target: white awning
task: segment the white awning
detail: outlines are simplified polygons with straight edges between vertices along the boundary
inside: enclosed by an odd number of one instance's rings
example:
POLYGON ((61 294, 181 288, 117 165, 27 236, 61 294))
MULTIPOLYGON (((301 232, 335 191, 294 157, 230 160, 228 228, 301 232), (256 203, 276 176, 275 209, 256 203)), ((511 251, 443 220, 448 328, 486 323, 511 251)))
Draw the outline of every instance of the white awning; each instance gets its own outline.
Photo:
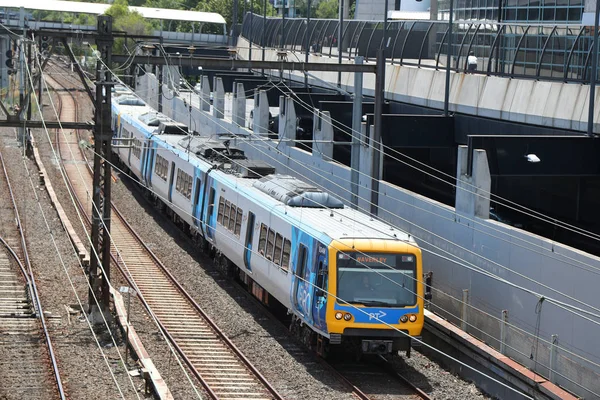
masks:
MULTIPOLYGON (((81 2, 57 0, 22 0, 18 2, 6 0, 0 0, 0 7, 13 8, 17 8, 22 7, 28 10, 37 10, 81 13, 99 15, 104 13, 110 6, 110 4, 81 2)), ((129 6, 130 10, 139 12, 145 18, 154 19, 184 21, 204 23, 226 24, 225 19, 217 13, 192 11, 144 7, 129 6)))

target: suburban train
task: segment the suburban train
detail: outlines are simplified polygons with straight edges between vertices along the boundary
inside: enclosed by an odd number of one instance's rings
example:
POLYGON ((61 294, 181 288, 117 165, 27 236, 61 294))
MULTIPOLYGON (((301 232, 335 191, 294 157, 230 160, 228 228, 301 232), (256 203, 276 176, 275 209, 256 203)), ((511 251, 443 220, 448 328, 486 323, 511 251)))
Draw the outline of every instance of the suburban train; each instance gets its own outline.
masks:
POLYGON ((243 151, 231 145, 229 140, 204 137, 188 131, 188 127, 155 111, 126 89, 116 87, 112 103, 113 151, 123 166, 149 189, 148 193, 201 247, 215 258, 219 267, 226 273, 241 280, 252 294, 265 304, 283 306, 291 316, 290 328, 301 340, 325 357, 331 350, 351 347, 361 354, 396 354, 404 350, 410 356, 411 338, 421 335, 424 319, 423 311, 422 258, 419 247, 410 235, 357 210, 344 206, 339 199, 294 177, 279 174, 265 162, 246 159, 243 151))

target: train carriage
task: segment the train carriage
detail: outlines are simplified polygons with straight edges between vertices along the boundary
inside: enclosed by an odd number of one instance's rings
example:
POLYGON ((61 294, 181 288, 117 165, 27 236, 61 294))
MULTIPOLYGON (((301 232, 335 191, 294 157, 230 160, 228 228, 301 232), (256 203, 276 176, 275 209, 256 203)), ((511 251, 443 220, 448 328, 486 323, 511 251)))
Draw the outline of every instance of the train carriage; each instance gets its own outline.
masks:
POLYGON ((204 247, 210 249, 224 270, 241 278, 256 297, 266 303, 279 302, 293 315, 291 329, 324 355, 329 346, 351 344, 364 353, 390 354, 401 350, 410 351, 410 338, 420 335, 423 325, 423 287, 419 282, 422 275, 421 254, 417 245, 409 235, 361 212, 344 206, 341 201, 294 177, 275 174, 275 170, 262 162, 247 160, 242 151, 229 145, 229 141, 187 135, 187 128, 159 114, 152 115, 147 106, 124 104, 117 100, 113 106, 114 126, 116 139, 129 135, 139 142, 139 154, 131 154, 136 145, 116 149, 116 154, 138 179, 146 184, 174 218, 193 234, 204 247))

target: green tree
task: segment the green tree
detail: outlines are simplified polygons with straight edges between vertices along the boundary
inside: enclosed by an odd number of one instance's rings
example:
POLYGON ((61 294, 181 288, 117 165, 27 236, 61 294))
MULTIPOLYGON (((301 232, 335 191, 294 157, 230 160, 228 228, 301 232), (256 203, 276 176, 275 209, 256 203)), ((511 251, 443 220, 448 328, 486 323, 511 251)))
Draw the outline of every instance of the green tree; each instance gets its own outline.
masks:
POLYGON ((338 0, 321 0, 318 5, 315 14, 316 18, 323 18, 328 19, 337 18, 338 16, 339 3, 338 0))
MULTIPOLYGON (((132 11, 129 8, 127 0, 115 0, 111 7, 109 7, 104 13, 113 17, 113 31, 123 31, 130 35, 149 35, 152 31, 152 25, 143 18, 138 12, 132 11)), ((113 50, 118 53, 121 53, 126 43, 125 38, 116 38, 114 43, 113 50)), ((133 51, 133 45, 127 50, 133 51)))

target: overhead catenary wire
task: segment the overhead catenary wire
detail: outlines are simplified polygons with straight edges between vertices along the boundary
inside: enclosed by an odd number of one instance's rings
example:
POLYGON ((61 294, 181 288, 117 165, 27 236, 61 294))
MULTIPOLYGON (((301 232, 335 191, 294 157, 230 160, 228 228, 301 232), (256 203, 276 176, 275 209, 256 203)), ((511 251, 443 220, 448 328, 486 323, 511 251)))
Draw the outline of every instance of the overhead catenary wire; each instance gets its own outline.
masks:
POLYGON ((464 185, 472 188, 472 191, 452 183, 457 178, 445 172, 428 165, 422 161, 416 159, 407 155, 392 147, 381 143, 383 150, 373 146, 368 137, 339 121, 332 119, 332 124, 345 133, 351 136, 356 132, 359 136, 360 144, 372 147, 377 153, 385 150, 389 151, 386 155, 392 159, 419 171, 437 180, 439 180, 457 189, 466 191, 479 197, 489 196, 492 201, 518 212, 530 216, 548 223, 557 225, 580 235, 589 237, 593 239, 600 240, 600 235, 560 220, 519 204, 518 203, 481 188, 476 188, 471 182, 464 182, 464 185), (432 173, 420 169, 411 164, 392 155, 394 153, 444 176, 452 180, 447 181, 432 173))
MULTIPOLYGON (((175 358, 177 362, 182 370, 188 381, 199 399, 201 396, 188 374, 172 346, 165 336, 163 331, 158 325, 157 319, 151 310, 149 313, 153 321, 159 329, 165 340, 171 353, 175 354, 175 358)), ((86 232, 85 221, 84 223, 83 218, 81 215, 71 192, 67 191, 83 228, 84 232, 86 232)), ((46 135, 55 159, 60 166, 59 158, 55 150, 49 135, 47 128, 45 128, 46 135)), ((104 274, 103 266, 96 251, 92 245, 92 248, 94 255, 99 261, 99 266, 104 274)), ((50 103, 58 120, 61 122, 51 97, 50 95, 50 103)), ((68 187, 64 170, 61 168, 59 168, 61 175, 66 186, 68 187)), ((114 342, 114 339, 111 332, 109 327, 103 315, 101 314, 113 341, 114 342)), ((117 245, 110 237, 117 252, 120 257, 120 252, 117 245)), ((99 303, 94 294, 92 290, 89 291, 94 295, 94 300, 100 309, 99 303)), ((84 183, 85 181, 81 175, 81 171, 79 169, 78 164, 76 167, 84 183)), ((91 237, 86 234, 86 237, 91 245, 91 237)), ((31 79, 31 75, 29 72, 29 78, 33 88, 33 83, 31 79)), ((37 96, 34 91, 34 97, 38 103, 39 108, 39 103, 37 99, 37 96)), ((119 351, 119 355, 124 366, 124 361, 119 351)), ((42 122, 45 127, 45 121, 42 115, 42 122)), ((141 293, 138 287, 135 288, 141 296, 141 293)), ((64 131, 61 127, 60 132, 65 135, 64 131)), ((91 197, 91 194, 87 187, 86 190, 91 197)), ((123 264, 127 270, 126 264, 123 260, 123 264)), ((88 280, 88 286, 91 290, 91 287, 88 280)), ((114 344, 118 351, 119 350, 115 342, 114 344)), ((46 85, 46 91, 50 91, 46 85)), ((35 54, 39 54, 37 50, 35 54)), ((102 219, 100 223, 104 223, 102 219)), ((46 79, 43 79, 44 84, 46 79)))
MULTIPOLYGON (((578 299, 557 290, 525 275, 515 271, 494 261, 484 257, 467 248, 461 246, 431 231, 412 223, 412 225, 421 229, 427 233, 453 245, 460 249, 508 271, 525 279, 574 301, 600 312, 600 309, 581 301, 578 299)), ((315 172, 321 178, 347 192, 350 191, 323 175, 315 172)), ((550 302, 558 302, 561 306, 572 307, 577 310, 585 313, 585 311, 563 302, 549 298, 550 302)), ((311 171, 313 167, 304 165, 299 161, 288 156, 287 158, 291 161, 301 165, 311 171)), ((437 246, 430 244, 432 246, 447 253, 453 257, 455 257, 462 261, 461 258, 437 246)), ((281 164, 286 167, 286 165, 281 163, 271 155, 263 152, 264 155, 281 164)), ((409 221, 394 213, 390 213, 404 221, 411 223, 409 221)), ((528 291, 532 294, 536 293, 523 288, 515 284, 514 287, 528 291)), ((474 267, 483 271, 479 266, 464 260, 474 267)), ((264 138, 261 138, 266 145, 273 148, 264 138)), ((305 177, 311 182, 321 187, 318 183, 305 177)), ((499 280, 510 284, 510 282, 498 277, 499 280)), ((597 318, 600 318, 598 314, 590 314, 597 318)), ((370 200, 361 198, 371 204, 370 200)), ((537 297, 541 297, 541 294, 536 294, 537 297)), ((256 134, 250 133, 251 137, 256 134)), ((222 125, 220 126, 226 129, 227 128, 222 125)), ((487 276, 492 276, 489 272, 487 276)), ((454 260, 449 260, 454 262, 454 260)))
MULTIPOLYGON (((582 302, 577 299, 570 297, 567 295, 565 295, 561 292, 557 291, 560 294, 577 302, 579 302, 591 308, 595 308, 593 306, 589 305, 586 303, 582 302)), ((555 301, 559 303, 558 306, 562 308, 569 307, 575 307, 568 304, 557 301, 559 300, 549 299, 551 301, 555 301)), ((468 251, 479 257, 482 257, 469 250, 466 251, 468 251)), ((556 291, 557 290, 549 287, 547 288, 550 290, 556 291)), ((457 257, 453 254, 448 252, 448 254, 449 254, 453 257, 457 257)), ((216 123, 221 126, 226 130, 227 130, 227 128, 215 122, 216 123)), ((475 268, 479 268, 479 267, 471 263, 475 268)), ((496 264, 501 267, 506 268, 501 265, 497 263, 496 264)), ((598 318, 598 316, 594 314, 591 314, 594 316, 598 318)), ((486 259, 486 261, 489 261, 493 263, 491 260, 486 259)), ((440 238, 447 241, 449 241, 448 240, 444 238, 440 238)), ((529 279, 531 280, 532 279, 527 277, 524 279, 529 279)), ((267 156, 271 157, 273 160, 273 157, 269 155, 267 156)), ((538 294, 537 296, 539 297, 542 295, 538 294)), ((447 252, 447 251, 444 250, 442 249, 440 250, 447 252)), ((591 322, 595 322, 596 321, 590 320, 591 322)), ((537 281, 533 280, 535 284, 537 281)), ((455 243, 451 242, 449 243, 453 244, 455 243)), ((455 262, 457 261, 451 260, 449 260, 455 262)), ((509 271, 513 272, 513 271, 509 269, 509 271)), ((577 313, 576 314, 581 316, 581 315, 577 313)), ((292 161, 297 161, 292 159, 292 161)), ((429 233, 432 233, 428 231, 426 231, 429 233)), ((578 311, 583 311, 581 310, 579 309, 578 311)), ((540 283, 542 286, 544 285, 540 283)), ((583 317, 583 316, 581 317, 585 318, 587 317, 583 317)), ((231 133, 233 132, 228 131, 231 133)), ((329 180, 326 178, 325 178, 325 179, 329 180)), ((346 189, 345 189, 346 191, 348 190, 346 189)), ((524 274, 523 277, 525 277, 524 274)), ((585 312, 585 311, 582 312, 586 313, 585 312)))

